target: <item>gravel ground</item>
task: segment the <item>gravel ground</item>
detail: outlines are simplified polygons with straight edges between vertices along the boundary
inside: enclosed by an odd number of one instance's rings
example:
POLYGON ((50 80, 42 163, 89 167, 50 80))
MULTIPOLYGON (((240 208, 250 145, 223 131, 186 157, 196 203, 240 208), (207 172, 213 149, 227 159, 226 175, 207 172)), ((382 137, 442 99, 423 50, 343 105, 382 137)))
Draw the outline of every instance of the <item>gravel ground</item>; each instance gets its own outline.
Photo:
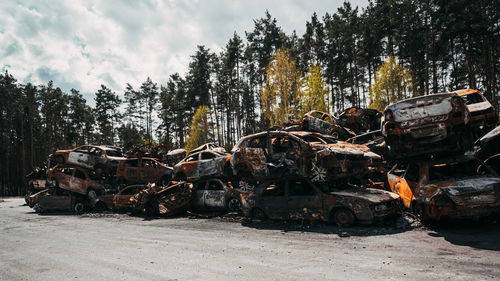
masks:
POLYGON ((343 228, 321 224, 277 222, 247 223, 236 215, 219 216, 211 214, 199 216, 195 214, 166 219, 135 217, 128 214, 105 213, 76 215, 72 214, 36 214, 19 198, 3 198, 5 202, 0 202, 0 280, 500 280, 500 222, 493 220, 477 223, 462 224, 450 223, 444 226, 424 227, 410 215, 406 215, 391 223, 343 228))

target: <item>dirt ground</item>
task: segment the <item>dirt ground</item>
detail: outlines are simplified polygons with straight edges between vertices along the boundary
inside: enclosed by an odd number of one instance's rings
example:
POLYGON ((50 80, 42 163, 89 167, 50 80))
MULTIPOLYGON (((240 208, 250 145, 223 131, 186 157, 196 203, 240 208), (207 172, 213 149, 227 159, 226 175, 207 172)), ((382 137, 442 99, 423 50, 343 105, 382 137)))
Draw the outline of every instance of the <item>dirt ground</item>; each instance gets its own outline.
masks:
POLYGON ((230 215, 205 218, 191 215, 166 219, 136 217, 125 214, 108 213, 75 215, 71 214, 36 214, 19 198, 4 198, 5 202, 0 202, 0 280, 500 280, 500 221, 490 220, 485 222, 464 224, 449 223, 444 226, 423 227, 409 215, 398 219, 395 223, 343 228, 321 224, 309 224, 282 222, 242 223, 239 217, 230 215))

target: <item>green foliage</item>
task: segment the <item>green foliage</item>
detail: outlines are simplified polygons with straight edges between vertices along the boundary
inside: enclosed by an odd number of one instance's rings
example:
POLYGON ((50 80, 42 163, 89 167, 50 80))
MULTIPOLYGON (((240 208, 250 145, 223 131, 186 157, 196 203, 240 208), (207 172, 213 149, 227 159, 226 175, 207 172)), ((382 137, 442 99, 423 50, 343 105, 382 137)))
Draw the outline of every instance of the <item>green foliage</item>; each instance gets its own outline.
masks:
POLYGON ((316 64, 312 64, 309 69, 309 71, 306 76, 303 80, 304 90, 300 98, 300 114, 301 116, 308 112, 312 110, 319 110, 324 112, 328 112, 328 107, 325 101, 327 100, 328 94, 325 83, 321 74, 321 67, 316 64))
POLYGON ((96 116, 96 120, 99 126, 98 130, 100 134, 98 140, 100 144, 115 144, 115 133, 114 126, 120 117, 120 112, 119 114, 118 108, 121 102, 120 98, 112 91, 104 85, 101 85, 101 89, 96 92, 95 100, 96 104, 95 111, 96 116))
POLYGON ((191 123, 189 135, 186 144, 185 148, 188 152, 195 148, 213 140, 213 123, 209 120, 210 112, 209 108, 205 106, 200 106, 196 111, 191 123))
POLYGON ((266 80, 261 93, 261 100, 264 116, 269 126, 282 125, 284 121, 291 119, 295 119, 299 117, 299 113, 298 109, 301 92, 301 78, 300 71, 296 68, 296 64, 286 49, 280 49, 275 55, 273 59, 268 66, 266 74, 266 80))
POLYGON ((383 111, 387 105, 393 102, 408 98, 408 94, 411 90, 410 75, 407 70, 399 65, 394 57, 389 57, 377 70, 377 78, 370 89, 370 95, 371 103, 369 107, 381 111, 383 111))

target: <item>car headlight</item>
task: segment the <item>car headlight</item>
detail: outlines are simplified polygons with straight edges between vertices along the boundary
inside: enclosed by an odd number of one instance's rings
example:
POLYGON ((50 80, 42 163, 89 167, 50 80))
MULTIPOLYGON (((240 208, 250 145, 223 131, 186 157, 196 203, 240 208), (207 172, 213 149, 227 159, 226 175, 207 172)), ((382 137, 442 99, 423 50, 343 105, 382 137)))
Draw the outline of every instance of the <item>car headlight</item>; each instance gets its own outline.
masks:
POLYGON ((387 206, 384 204, 379 204, 374 207, 375 211, 379 212, 387 209, 387 206))

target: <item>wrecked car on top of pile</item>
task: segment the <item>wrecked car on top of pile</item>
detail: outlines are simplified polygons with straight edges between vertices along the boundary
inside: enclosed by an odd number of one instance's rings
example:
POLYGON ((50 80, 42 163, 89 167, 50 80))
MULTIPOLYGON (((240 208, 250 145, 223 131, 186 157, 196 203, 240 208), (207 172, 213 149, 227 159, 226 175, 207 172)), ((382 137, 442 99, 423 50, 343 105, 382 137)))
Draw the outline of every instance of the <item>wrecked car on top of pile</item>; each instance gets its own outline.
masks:
POLYGON ((314 184, 308 179, 297 177, 289 177, 280 179, 264 181, 254 189, 241 193, 242 205, 242 210, 245 216, 254 220, 271 219, 298 220, 320 220, 346 226, 353 224, 354 222, 369 223, 396 216, 399 210, 398 203, 399 196, 391 192, 377 189, 351 187, 344 189, 330 189, 327 184, 314 184))
POLYGON ((127 184, 125 185, 154 182, 163 185, 167 185, 170 180, 171 180, 173 168, 159 162, 155 159, 151 158, 142 157, 140 158, 128 158, 125 160, 121 161, 117 169, 116 175, 116 179, 119 184, 127 184))
POLYGON ((230 182, 225 182, 218 179, 207 179, 209 180, 199 182, 195 184, 195 195, 192 204, 193 207, 197 209, 214 209, 225 210, 231 212, 238 212, 241 210, 240 195, 239 191, 233 188, 230 182))
POLYGON ((477 218, 487 216, 500 210, 500 177, 491 168, 473 156, 468 153, 458 157, 428 161, 420 161, 396 164, 388 173, 388 183, 391 190, 399 195, 404 206, 414 211, 424 219, 439 220, 443 218, 459 219, 464 218, 477 218))
POLYGON ((179 162, 186 157, 187 153, 188 152, 184 149, 180 148, 181 149, 177 149, 169 151, 166 156, 166 163, 171 166, 174 166, 179 162))
POLYGON ((275 178, 292 175, 306 177, 315 182, 335 181, 341 184, 354 179, 359 180, 371 172, 369 168, 371 164, 380 160, 380 156, 372 152, 365 146, 351 144, 344 142, 329 143, 323 142, 308 142, 297 135, 309 133, 297 133, 282 131, 267 131, 244 137, 238 141, 232 150, 232 154, 230 162, 239 188, 245 188, 249 185, 255 185, 256 180, 275 178))
POLYGON ((380 129, 380 124, 381 114, 378 110, 366 108, 352 107, 343 111, 335 117, 337 123, 341 126, 349 129, 357 135, 380 129))
POLYGON ((399 159, 426 154, 450 152, 463 152, 472 149, 473 144, 472 135, 469 129, 470 114, 465 104, 464 100, 455 94, 449 93, 442 93, 412 98, 393 103, 386 107, 382 119, 382 133, 385 137, 387 148, 387 153, 390 158, 399 159))
POLYGON ((48 157, 52 162, 60 164, 66 163, 90 169, 94 169, 98 175, 104 173, 110 175, 114 175, 118 166, 121 161, 126 159, 122 154, 120 149, 115 147, 102 145, 103 146, 88 145, 84 145, 71 150, 58 150, 53 154, 48 157))
POLYGON ((178 180, 196 181, 209 178, 229 178, 231 175, 231 171, 229 161, 231 155, 227 153, 224 148, 218 147, 211 143, 201 146, 189 152, 185 158, 174 166, 173 171, 173 179, 178 180))
POLYGON ((337 124, 335 120, 331 114, 315 110, 305 113, 302 123, 302 130, 307 131, 319 132, 323 134, 330 135, 341 140, 345 140, 351 137, 355 136, 355 133, 337 124))
POLYGON ((498 120, 498 116, 494 108, 490 102, 484 97, 482 93, 477 90, 473 89, 462 89, 451 92, 457 94, 464 100, 467 107, 470 113, 471 117, 470 122, 470 126, 473 132, 476 137, 480 137, 494 128, 497 124, 498 120))

